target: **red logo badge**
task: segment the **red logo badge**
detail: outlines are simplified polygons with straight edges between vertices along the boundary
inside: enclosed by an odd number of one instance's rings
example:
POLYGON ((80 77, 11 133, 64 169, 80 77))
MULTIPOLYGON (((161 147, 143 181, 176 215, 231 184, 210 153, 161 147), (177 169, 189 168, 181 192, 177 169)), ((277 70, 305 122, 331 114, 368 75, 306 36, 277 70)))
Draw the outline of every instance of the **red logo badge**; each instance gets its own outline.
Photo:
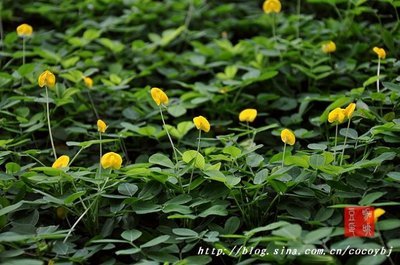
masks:
POLYGON ((353 207, 345 207, 344 211, 345 237, 374 237, 374 207, 364 206, 355 206, 353 207))

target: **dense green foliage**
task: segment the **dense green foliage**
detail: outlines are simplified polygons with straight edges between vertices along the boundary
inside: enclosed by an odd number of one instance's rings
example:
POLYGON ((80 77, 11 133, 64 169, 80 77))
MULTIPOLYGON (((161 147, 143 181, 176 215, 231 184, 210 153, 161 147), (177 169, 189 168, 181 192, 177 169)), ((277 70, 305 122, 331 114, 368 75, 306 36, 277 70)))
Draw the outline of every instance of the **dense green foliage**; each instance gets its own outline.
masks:
POLYGON ((112 264, 156 264, 163 261, 172 264, 400 264, 400 191, 399 150, 400 46, 399 1, 333 0, 282 1, 282 11, 277 14, 264 14, 261 1, 151 0, 14 1, 3 0, 1 4, 0 101, 1 118, 0 157, 0 260, 5 264, 112 264), (380 218, 373 238, 345 238, 343 234, 343 208, 347 205, 365 205, 383 208, 387 212, 380 218), (38 77, 45 70, 52 70, 58 80, 54 89, 49 89, 51 126, 58 155, 68 155, 71 159, 70 167, 58 169, 50 167, 54 161, 46 118, 46 89, 38 87, 38 77), (328 250, 347 248, 393 248, 392 256, 333 256, 328 250), (352 119, 336 126, 327 121, 328 113, 338 107, 344 107, 355 101, 357 107, 352 119), (119 170, 99 169, 100 142, 104 153, 111 151, 121 155, 124 163, 119 170), (169 105, 161 107, 163 118, 149 93, 152 87, 162 88, 169 97, 169 105), (300 254, 306 249, 321 248, 327 251, 324 255, 295 255, 273 254, 274 249, 295 248, 300 254), (235 245, 267 249, 268 255, 228 255, 235 245), (211 132, 202 132, 200 146, 197 153, 199 132, 191 120, 200 114, 211 122, 211 132), (241 123, 238 119, 239 112, 247 108, 256 108, 259 114, 253 123, 241 123), (284 147, 279 134, 284 127, 293 130, 296 136, 296 145, 284 147), (33 26, 33 37, 19 38, 15 30, 22 22, 33 26), (224 249, 225 255, 199 255, 199 247, 224 249), (387 57, 379 60, 381 76, 377 77, 378 57, 372 50, 374 46, 385 48, 387 57), (322 52, 321 45, 330 39, 336 43, 337 50, 329 54, 322 52), (99 117, 109 126, 100 141, 96 123, 99 117), (92 89, 85 86, 82 76, 90 76, 94 82, 92 89), (175 158, 168 131, 177 150, 175 158))

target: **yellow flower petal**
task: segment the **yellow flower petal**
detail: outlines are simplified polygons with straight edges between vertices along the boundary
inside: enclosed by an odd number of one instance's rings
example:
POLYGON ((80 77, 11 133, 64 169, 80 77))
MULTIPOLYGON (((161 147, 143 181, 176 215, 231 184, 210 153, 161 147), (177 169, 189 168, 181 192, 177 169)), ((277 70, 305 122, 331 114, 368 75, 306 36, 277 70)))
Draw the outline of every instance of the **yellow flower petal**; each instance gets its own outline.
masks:
POLYGON ((151 89, 151 95, 156 104, 158 105, 162 104, 167 105, 169 100, 168 97, 165 92, 158 88, 155 87, 151 89))
POLYGON ((325 53, 332 53, 336 51, 336 45, 333 41, 329 41, 325 43, 322 46, 322 51, 325 53))
POLYGON ((98 131, 102 133, 104 133, 106 131, 107 127, 106 123, 100 119, 97 121, 97 123, 98 131))
POLYGON ((328 121, 331 123, 338 122, 339 124, 343 122, 346 117, 344 111, 344 109, 340 108, 336 108, 330 112, 328 116, 328 121))
POLYGON ((38 83, 40 87, 46 86, 50 88, 52 88, 55 86, 56 80, 55 75, 51 72, 47 70, 40 75, 38 79, 38 83))
POLYGON ((354 103, 350 103, 344 110, 344 114, 346 117, 346 118, 350 119, 352 116, 355 110, 356 106, 356 104, 354 103))
POLYGON ((198 116, 193 119, 193 122, 198 130, 202 130, 207 133, 210 129, 210 124, 206 118, 202 116, 198 116))
POLYGON ((85 84, 87 88, 92 88, 93 86, 93 80, 89 77, 83 77, 84 81, 85 84))
POLYGON ((383 215, 385 212, 386 211, 380 208, 378 208, 374 210, 374 220, 375 224, 377 222, 379 217, 383 215))
POLYGON ((53 162, 52 168, 56 168, 58 169, 63 168, 68 166, 70 160, 69 156, 65 155, 60 156, 54 163, 53 162))
POLYGON ((242 111, 241 111, 239 115, 239 120, 242 122, 253 122, 255 119, 257 115, 257 110, 255 109, 246 109, 242 111))
POLYGON ((22 37, 26 37, 31 36, 33 32, 33 28, 28 24, 24 24, 26 23, 19 25, 16 30, 18 35, 18 36, 22 37))
POLYGON ((100 161, 101 165, 104 169, 110 168, 115 169, 120 169, 122 164, 122 159, 120 155, 116 153, 112 152, 107 152, 109 153, 104 154, 101 159, 100 161))
POLYGON ((294 145, 296 140, 295 134, 290 130, 288 129, 283 129, 281 133, 281 138, 282 142, 283 142, 290 145, 294 145))
POLYGON ((373 50, 378 56, 378 58, 383 59, 387 58, 386 57, 386 52, 383 48, 375 47, 374 46, 373 50))
POLYGON ((263 4, 263 11, 268 14, 271 13, 280 13, 281 9, 281 2, 278 0, 266 0, 263 4))

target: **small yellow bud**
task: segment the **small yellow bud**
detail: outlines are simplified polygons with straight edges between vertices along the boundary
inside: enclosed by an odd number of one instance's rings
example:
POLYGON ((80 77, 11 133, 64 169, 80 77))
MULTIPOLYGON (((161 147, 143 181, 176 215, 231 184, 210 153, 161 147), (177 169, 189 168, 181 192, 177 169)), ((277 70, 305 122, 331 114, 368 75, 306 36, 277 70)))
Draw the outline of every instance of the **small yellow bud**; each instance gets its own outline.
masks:
POLYGON ((242 122, 253 122, 255 119, 257 115, 257 110, 255 109, 246 109, 242 111, 241 111, 239 115, 239 120, 242 122))
POLYGON ((40 87, 46 86, 50 88, 52 88, 55 86, 56 80, 55 75, 51 72, 47 70, 40 75, 38 79, 38 83, 40 87))
POLYGON ((328 116, 328 121, 331 123, 338 122, 339 124, 343 122, 346 117, 344 111, 344 109, 340 108, 336 108, 330 112, 328 116))
POLYGON ((116 169, 120 169, 122 164, 122 159, 120 155, 116 153, 112 152, 105 153, 102 157, 100 162, 102 167, 105 169, 109 168, 116 169))
POLYGON ((63 168, 68 166, 70 159, 67 155, 63 155, 61 156, 53 163, 52 168, 56 168, 58 169, 63 168))
POLYGON ((379 220, 377 219, 384 214, 385 214, 385 210, 381 209, 382 208, 378 208, 374 210, 374 221, 375 223, 379 220))
POLYGON ((336 51, 336 45, 333 41, 329 41, 325 43, 322 46, 322 51, 325 53, 332 53, 336 51))
POLYGON ((89 77, 83 77, 84 81, 85 84, 87 88, 92 88, 93 86, 93 80, 89 77))
POLYGON ((210 124, 206 118, 202 116, 198 116, 193 119, 193 122, 198 130, 201 130, 207 133, 208 132, 210 131, 210 124))
POLYGON ((278 0, 266 0, 263 4, 263 11, 268 14, 271 13, 280 13, 281 9, 281 2, 278 0))
POLYGON ((165 92, 158 88, 155 87, 151 89, 151 95, 156 104, 158 105, 162 104, 167 105, 169 100, 168 97, 165 92))
POLYGON ((26 23, 19 25, 16 30, 18 35, 18 36, 23 37, 27 37, 31 36, 33 32, 33 28, 28 24, 24 24, 26 23))
POLYGON ((350 103, 344 110, 344 114, 346 118, 350 119, 352 116, 355 110, 356 106, 356 104, 354 103, 350 103))
POLYGON ((373 50, 378 56, 379 59, 385 59, 386 57, 386 52, 383 48, 375 47, 374 46, 373 50))
POLYGON ((295 134, 290 130, 288 129, 283 129, 281 133, 281 138, 282 142, 283 142, 290 145, 294 145, 296 140, 295 134))

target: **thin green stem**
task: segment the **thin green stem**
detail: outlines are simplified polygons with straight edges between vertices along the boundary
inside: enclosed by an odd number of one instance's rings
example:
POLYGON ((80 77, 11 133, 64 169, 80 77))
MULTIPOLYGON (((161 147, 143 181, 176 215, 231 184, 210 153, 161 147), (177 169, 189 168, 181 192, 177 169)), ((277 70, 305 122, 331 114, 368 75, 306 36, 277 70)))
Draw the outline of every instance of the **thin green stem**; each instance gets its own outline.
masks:
POLYGON ((338 123, 336 122, 335 137, 334 153, 333 156, 334 154, 334 162, 336 162, 336 149, 337 145, 338 131, 338 123))
POLYGON ((21 38, 23 39, 23 50, 22 48, 23 54, 23 63, 21 64, 25 65, 25 46, 26 38, 25 37, 21 38))
MULTIPOLYGON (((178 169, 176 168, 178 164, 178 158, 177 154, 176 149, 173 142, 166 125, 163 114, 162 109, 160 104, 159 108, 162 121, 163 125, 164 128, 167 134, 167 135, 172 147, 175 159, 175 171, 178 169)), ((179 184, 183 193, 183 186, 181 178, 181 176, 178 176, 178 178, 179 184)))
POLYGON ((283 153, 282 160, 282 168, 284 166, 284 162, 286 150, 286 145, 288 144, 284 143, 283 153))
POLYGON ((68 164, 69 168, 71 165, 78 156, 78 155, 86 148, 82 147, 80 149, 70 161, 69 166, 68 164))
POLYGON ((275 22, 276 18, 276 16, 274 12, 272 15, 272 24, 273 38, 276 43, 276 30, 275 26, 276 20, 275 22))
MULTIPOLYGON (((385 243, 383 239, 380 231, 379 226, 378 227, 375 223, 375 228, 376 228, 379 239, 379 240, 384 248, 385 246, 386 248, 387 250, 388 248, 388 247, 385 243)), ((395 263, 394 262, 390 256, 388 256, 389 261, 391 265, 395 265, 395 263)))
POLYGON ((296 7, 297 13, 297 24, 296 33, 296 37, 299 38, 300 32, 300 20, 301 4, 301 0, 297 0, 297 9, 296 7))
POLYGON ((56 151, 54 144, 51 128, 50 116, 49 105, 49 99, 48 90, 47 86, 45 86, 46 96, 46 103, 47 115, 48 127, 50 139, 52 147, 55 160, 57 160, 57 156, 56 151))
POLYGON ((91 96, 90 90, 87 90, 88 97, 93 110, 97 119, 99 119, 99 117, 98 113, 94 104, 94 102, 91 96))
POLYGON ((377 73, 377 83, 376 81, 377 87, 377 91, 379 94, 380 90, 380 79, 379 81, 380 77, 380 72, 381 60, 382 59, 378 58, 378 62, 377 73))
POLYGON ((91 207, 95 202, 97 200, 94 200, 81 215, 76 221, 70 229, 63 241, 64 244, 68 239, 71 234, 75 228, 76 226, 80 221, 86 214, 91 208, 91 207))
POLYGON ((99 177, 101 176, 102 166, 101 166, 102 150, 102 135, 100 131, 99 134, 99 141, 100 139, 99 148, 99 177))
POLYGON ((173 149, 174 155, 176 162, 177 164, 178 162, 178 158, 175 148, 174 144, 168 130, 164 119, 163 114, 161 107, 161 106, 159 107, 162 121, 163 125, 164 128, 167 134, 169 140, 173 149))
POLYGON ((351 119, 349 119, 348 122, 346 130, 346 133, 344 141, 343 146, 341 157, 339 165, 341 166, 342 165, 345 149, 345 147, 347 139, 348 132, 350 124, 351 119))
POLYGON ((201 134, 201 130, 199 130, 198 142, 196 156, 195 154, 194 162, 191 173, 190 178, 188 189, 188 194, 190 194, 191 186, 194 170, 196 164, 197 158, 198 155, 200 150, 201 134))

